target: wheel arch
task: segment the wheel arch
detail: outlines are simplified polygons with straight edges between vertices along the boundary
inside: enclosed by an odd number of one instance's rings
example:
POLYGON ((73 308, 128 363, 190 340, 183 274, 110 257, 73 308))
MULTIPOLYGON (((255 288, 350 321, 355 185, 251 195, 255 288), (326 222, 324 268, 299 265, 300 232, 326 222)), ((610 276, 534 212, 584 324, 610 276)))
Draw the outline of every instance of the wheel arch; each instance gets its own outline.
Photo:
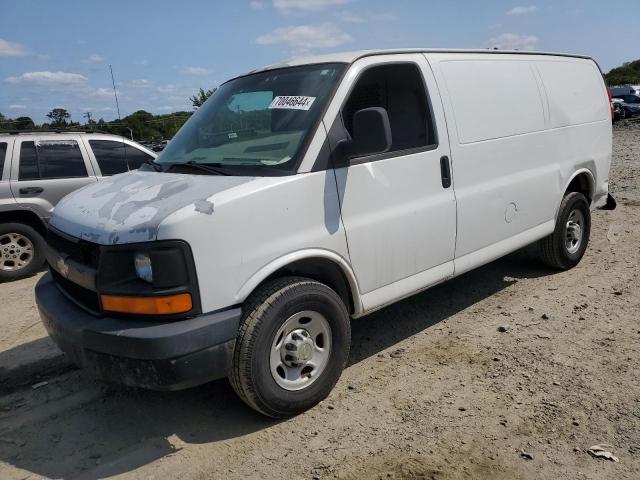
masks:
POLYGON ((574 172, 566 183, 562 191, 562 196, 558 201, 556 207, 555 218, 557 218, 562 200, 569 192, 578 192, 584 194, 591 206, 595 190, 595 177, 592 171, 587 168, 580 168, 574 172))
POLYGON ((31 210, 25 209, 17 209, 19 210, 0 211, 0 223, 21 223, 29 226, 33 228, 44 237, 46 233, 47 228, 44 220, 31 210))
POLYGON ((348 262, 340 255, 331 251, 320 249, 309 249, 291 253, 276 259, 263 267, 250 278, 241 288, 236 295, 236 300, 241 303, 257 288, 266 282, 276 278, 292 275, 308 277, 321 282, 333 289, 343 300, 351 315, 358 315, 362 313, 362 304, 356 278, 348 262))

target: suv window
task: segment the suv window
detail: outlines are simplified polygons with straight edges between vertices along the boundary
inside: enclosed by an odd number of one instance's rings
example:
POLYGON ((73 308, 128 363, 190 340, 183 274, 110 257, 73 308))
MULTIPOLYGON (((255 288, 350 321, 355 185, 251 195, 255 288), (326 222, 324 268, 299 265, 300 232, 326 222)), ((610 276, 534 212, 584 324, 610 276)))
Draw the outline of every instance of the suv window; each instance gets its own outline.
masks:
POLYGON ((375 107, 385 108, 388 114, 392 135, 392 146, 390 151, 396 151, 415 148, 426 147, 437 143, 436 137, 424 83, 417 65, 413 64, 392 64, 369 68, 362 75, 351 93, 343 110, 343 116, 344 124, 350 135, 353 135, 353 117, 356 111, 366 108, 375 107))
POLYGON ((128 164, 130 170, 137 169, 146 161, 153 161, 154 159, 152 156, 130 145, 125 144, 126 156, 128 164))
POLYGON ((138 149, 123 142, 108 140, 88 140, 93 151, 103 176, 107 176, 125 172, 129 170, 137 169, 146 160, 153 160, 152 156, 138 149))
POLYGON ((0 142, 0 181, 2 181, 4 166, 5 159, 7 148, 7 143, 5 142, 0 142))
POLYGON ((51 141, 30 141, 22 142, 20 153, 19 180, 46 179, 82 177, 87 177, 87 172, 83 157, 77 142, 73 140, 55 140, 51 141))

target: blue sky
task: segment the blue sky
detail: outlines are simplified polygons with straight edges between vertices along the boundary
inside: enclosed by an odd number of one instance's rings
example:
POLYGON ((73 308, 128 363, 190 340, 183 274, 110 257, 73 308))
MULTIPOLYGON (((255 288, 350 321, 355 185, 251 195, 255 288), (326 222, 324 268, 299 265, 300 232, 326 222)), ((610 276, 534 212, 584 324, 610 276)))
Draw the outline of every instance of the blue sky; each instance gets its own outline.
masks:
POLYGON ((30 116, 38 123, 44 121, 46 112, 57 106, 68 108, 74 121, 82 120, 82 112, 91 111, 94 119, 113 120, 116 116, 108 65, 113 64, 122 116, 142 108, 156 114, 191 109, 188 99, 199 87, 210 88, 230 77, 295 55, 374 48, 427 47, 476 48, 497 47, 559 51, 592 55, 605 71, 640 56, 638 24, 633 9, 627 14, 612 10, 603 0, 513 2, 509 1, 349 0, 182 0, 74 1, 0 0, 0 112, 9 117, 30 116))

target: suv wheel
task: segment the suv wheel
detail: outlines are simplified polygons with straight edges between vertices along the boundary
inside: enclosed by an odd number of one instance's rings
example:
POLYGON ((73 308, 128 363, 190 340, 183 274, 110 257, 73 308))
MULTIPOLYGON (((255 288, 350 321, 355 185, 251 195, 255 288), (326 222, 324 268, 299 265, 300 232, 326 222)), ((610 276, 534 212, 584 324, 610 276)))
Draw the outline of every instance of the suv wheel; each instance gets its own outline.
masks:
POLYGON ((44 253, 44 248, 45 242, 42 236, 34 229, 28 225, 17 223, 0 224, 0 281, 10 281, 30 275, 38 271, 43 265, 45 260, 44 253))
POLYGON ((331 288, 317 281, 300 277, 286 277, 267 283, 252 295, 245 305, 244 314, 235 348, 230 380, 234 389, 244 402, 264 415, 276 418, 286 418, 300 413, 316 405, 328 395, 338 380, 347 361, 350 347, 350 321, 348 312, 342 300, 331 288))
POLYGON ((538 244, 540 255, 544 263, 554 268, 565 270, 572 268, 578 264, 586 250, 590 235, 591 221, 589 203, 583 194, 576 192, 571 192, 564 197, 561 203, 554 232, 548 236, 540 240, 538 244))

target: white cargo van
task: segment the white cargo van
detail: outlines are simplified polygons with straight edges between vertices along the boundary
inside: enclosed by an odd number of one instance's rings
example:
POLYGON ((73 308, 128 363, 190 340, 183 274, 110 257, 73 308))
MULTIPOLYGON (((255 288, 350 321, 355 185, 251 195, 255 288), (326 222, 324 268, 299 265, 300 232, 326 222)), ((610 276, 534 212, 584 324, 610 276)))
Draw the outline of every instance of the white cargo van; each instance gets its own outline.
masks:
POLYGON ((36 298, 44 324, 59 346, 78 364, 111 381, 157 389, 181 389, 228 375, 237 394, 254 409, 273 417, 286 417, 308 409, 326 397, 338 380, 350 352, 350 317, 359 317, 537 241, 544 262, 556 269, 570 269, 580 261, 589 241, 591 209, 616 206, 607 189, 612 147, 610 104, 601 73, 593 59, 579 56, 524 52, 415 49, 334 54, 269 66, 228 81, 195 113, 156 160, 143 168, 82 189, 61 200, 51 217, 47 255, 50 271, 36 286, 36 298))

